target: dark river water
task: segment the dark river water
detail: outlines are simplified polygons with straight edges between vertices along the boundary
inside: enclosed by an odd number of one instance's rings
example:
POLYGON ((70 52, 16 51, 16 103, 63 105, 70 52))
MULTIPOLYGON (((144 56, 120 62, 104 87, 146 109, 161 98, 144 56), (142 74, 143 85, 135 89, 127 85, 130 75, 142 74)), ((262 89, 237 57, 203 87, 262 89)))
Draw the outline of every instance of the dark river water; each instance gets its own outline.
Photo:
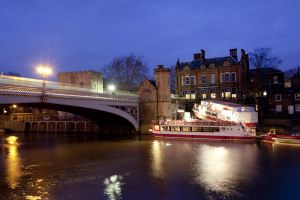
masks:
POLYGON ((26 137, 22 134, 0 135, 1 154, 0 161, 0 199, 28 199, 32 200, 57 199, 82 199, 86 200, 99 199, 107 199, 111 200, 124 199, 160 200, 169 199, 263 199, 300 199, 300 147, 257 142, 252 143, 210 141, 202 141, 163 139, 157 139, 150 137, 138 137, 118 139, 102 139, 95 135, 34 135, 26 137))

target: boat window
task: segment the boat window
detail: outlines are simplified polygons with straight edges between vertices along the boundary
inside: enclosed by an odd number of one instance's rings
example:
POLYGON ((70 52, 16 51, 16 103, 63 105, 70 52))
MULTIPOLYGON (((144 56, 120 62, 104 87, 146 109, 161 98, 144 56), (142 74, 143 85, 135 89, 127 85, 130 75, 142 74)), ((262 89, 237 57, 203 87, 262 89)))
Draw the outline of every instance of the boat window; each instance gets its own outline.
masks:
POLYGON ((216 132, 220 132, 220 128, 219 127, 215 127, 214 130, 216 132))
POLYGON ((203 132, 209 132, 209 130, 210 132, 209 127, 203 127, 203 132))
POLYGON ((187 132, 189 132, 189 128, 191 127, 182 127, 182 131, 187 132))
POLYGON ((202 132, 202 130, 203 132, 202 127, 192 127, 192 131, 195 132, 202 132))
POLYGON ((210 132, 214 132, 214 127, 208 127, 209 131, 210 132))

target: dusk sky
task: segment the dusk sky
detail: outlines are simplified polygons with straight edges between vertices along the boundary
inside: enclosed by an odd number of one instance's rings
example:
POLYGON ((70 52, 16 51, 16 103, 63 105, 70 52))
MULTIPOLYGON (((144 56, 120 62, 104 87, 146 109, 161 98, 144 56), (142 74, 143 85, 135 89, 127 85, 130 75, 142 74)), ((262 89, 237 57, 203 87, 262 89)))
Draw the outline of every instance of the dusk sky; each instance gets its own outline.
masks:
POLYGON ((55 73, 62 71, 71 71, 88 69, 101 70, 102 66, 109 63, 114 57, 126 55, 132 52, 143 56, 151 70, 158 64, 163 64, 167 66, 174 65, 178 57, 182 61, 190 61, 194 53, 204 49, 207 57, 215 57, 229 55, 229 48, 244 48, 247 52, 251 51, 256 47, 270 47, 275 55, 279 56, 283 61, 280 68, 284 70, 293 68, 300 64, 300 18, 299 14, 300 0, 186 0, 182 1, 168 0, 112 0, 108 1, 100 0, 0 0, 0 72, 6 72, 10 71, 17 72, 24 76, 36 77, 34 67, 42 62, 53 66, 55 73))

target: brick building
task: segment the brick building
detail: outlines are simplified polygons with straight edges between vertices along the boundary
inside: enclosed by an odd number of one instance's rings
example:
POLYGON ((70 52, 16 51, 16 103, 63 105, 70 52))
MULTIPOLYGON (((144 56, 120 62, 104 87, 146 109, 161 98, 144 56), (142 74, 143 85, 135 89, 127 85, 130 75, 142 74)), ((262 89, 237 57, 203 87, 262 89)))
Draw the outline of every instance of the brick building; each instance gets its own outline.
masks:
POLYGON ((101 73, 95 71, 89 70, 85 71, 71 72, 64 72, 58 73, 58 81, 64 83, 73 84, 79 86, 90 88, 92 92, 96 92, 101 93, 103 92, 103 78, 101 73))
POLYGON ((166 68, 162 65, 158 65, 158 66, 154 71, 155 77, 155 81, 150 80, 146 79, 141 84, 138 91, 139 95, 140 103, 139 107, 140 111, 140 129, 142 133, 147 133, 150 128, 152 128, 153 122, 160 119, 167 119, 171 118, 171 104, 170 81, 170 69, 166 68))
POLYGON ((230 49, 228 56, 211 58, 206 58, 204 49, 199 53, 194 54, 194 59, 190 62, 181 62, 177 61, 176 68, 176 95, 185 97, 185 101, 194 102, 203 99, 219 99, 237 102, 242 101, 246 97, 247 91, 247 85, 249 66, 248 53, 247 55, 243 49, 241 51, 241 58, 239 61, 237 54, 237 49, 230 49))

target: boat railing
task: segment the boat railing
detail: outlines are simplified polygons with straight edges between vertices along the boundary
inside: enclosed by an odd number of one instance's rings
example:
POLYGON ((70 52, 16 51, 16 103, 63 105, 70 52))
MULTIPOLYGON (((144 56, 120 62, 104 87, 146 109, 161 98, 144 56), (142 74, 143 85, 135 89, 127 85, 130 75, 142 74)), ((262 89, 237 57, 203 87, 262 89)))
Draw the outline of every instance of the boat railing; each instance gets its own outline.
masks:
POLYGON ((161 125, 178 126, 236 126, 237 124, 238 123, 227 121, 193 121, 189 122, 182 120, 174 120, 170 121, 164 121, 160 122, 161 125))

